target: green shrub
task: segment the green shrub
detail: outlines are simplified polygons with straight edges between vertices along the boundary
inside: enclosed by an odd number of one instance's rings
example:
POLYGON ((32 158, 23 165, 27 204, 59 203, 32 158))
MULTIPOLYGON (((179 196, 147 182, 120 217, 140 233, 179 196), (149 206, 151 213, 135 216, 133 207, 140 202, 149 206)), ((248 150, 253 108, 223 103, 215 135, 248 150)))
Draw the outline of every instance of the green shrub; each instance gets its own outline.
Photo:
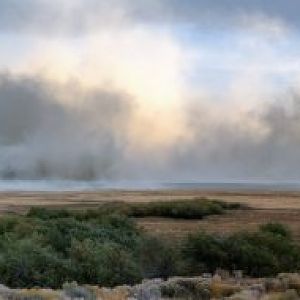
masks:
POLYGON ((231 270, 239 269, 244 271, 247 275, 260 277, 274 275, 280 272, 292 272, 300 269, 300 247, 292 240, 288 231, 285 227, 279 224, 266 224, 260 228, 260 230, 254 233, 241 232, 225 238, 220 238, 199 232, 188 237, 183 245, 182 254, 188 273, 212 272, 219 268, 231 270))
POLYGON ((133 222, 126 217, 115 214, 103 216, 103 218, 93 219, 84 221, 71 212, 56 213, 42 209, 33 211, 25 217, 4 218, 0 220, 2 231, 0 238, 0 274, 1 282, 15 287, 25 287, 38 286, 59 287, 63 282, 75 280, 85 283, 102 283, 106 285, 111 285, 136 282, 140 277, 140 269, 137 264, 138 258, 133 255, 137 250, 140 244, 141 234, 133 222), (80 251, 82 251, 82 259, 78 259, 80 251))
POLYGON ((0 218, 0 277, 2 283, 14 287, 30 287, 37 286, 58 288, 66 281, 109 286, 138 282, 142 278, 167 277, 177 275, 198 275, 204 272, 213 272, 219 268, 230 270, 241 269, 249 276, 268 276, 280 272, 292 272, 300 269, 300 248, 293 240, 289 230, 280 224, 272 223, 261 226, 257 232, 252 233, 242 232, 226 237, 220 237, 201 232, 197 232, 176 243, 149 236, 137 228, 135 222, 127 216, 155 216, 195 218, 224 212, 230 204, 217 201, 199 200, 173 202, 136 204, 105 204, 97 209, 80 212, 61 210, 33 209, 25 216, 12 216, 0 218))
POLYGON ((94 210, 89 210, 82 214, 77 216, 77 218, 81 218, 85 220, 103 218, 103 216, 115 213, 129 217, 143 218, 144 217, 166 217, 171 218, 194 219, 201 219, 205 216, 223 214, 227 210, 244 208, 240 203, 227 203, 222 201, 203 199, 193 199, 191 200, 159 201, 146 203, 127 203, 121 202, 105 203, 94 210))
POLYGON ((52 251, 50 247, 44 247, 38 244, 37 241, 29 239, 23 239, 25 240, 13 241, 7 241, 7 247, 0 253, 0 272, 1 282, 12 287, 32 287, 36 286, 45 287, 57 287, 68 278, 68 274, 70 273, 70 265, 67 260, 62 260, 52 251))
POLYGON ((184 270, 187 274, 191 274, 195 275, 200 274, 203 272, 214 272, 217 268, 221 268, 226 265, 227 254, 223 248, 223 241, 211 235, 206 234, 202 232, 199 232, 188 236, 182 247, 182 256, 185 263, 185 270, 184 270))
POLYGON ((71 215, 73 214, 69 211, 64 209, 49 209, 42 207, 33 207, 28 211, 27 216, 31 218, 37 218, 45 220, 61 218, 65 218, 73 216, 71 215))
POLYGON ((254 241, 257 237, 258 233, 252 234, 242 234, 244 233, 230 236, 224 243, 224 249, 228 255, 227 260, 227 269, 235 270, 233 269, 243 270, 247 275, 254 276, 268 276, 277 273, 279 267, 279 262, 277 256, 273 252, 268 249, 264 243, 258 244, 254 241))
POLYGON ((132 204, 130 215, 136 217, 145 217, 149 216, 162 217, 178 218, 187 219, 201 219, 206 216, 211 215, 221 214, 225 212, 223 207, 217 202, 204 199, 199 200, 176 201, 164 202, 153 202, 141 204, 132 204))
POLYGON ((81 212, 70 211, 62 209, 49 209, 37 207, 30 209, 27 215, 29 217, 38 218, 44 220, 46 220, 71 217, 81 221, 100 220, 100 221, 107 216, 115 214, 122 216, 141 218, 146 217, 163 217, 189 219, 201 219, 205 216, 223 214, 227 210, 246 208, 238 203, 229 203, 217 200, 210 200, 203 198, 199 199, 166 201, 160 201, 145 203, 106 202, 95 209, 90 209, 80 213, 81 212))
POLYGON ((55 219, 43 222, 41 222, 38 231, 45 245, 50 244, 57 251, 66 254, 71 245, 73 239, 81 241, 85 239, 91 239, 100 242, 109 241, 118 243, 127 248, 134 248, 138 240, 139 233, 132 221, 122 216, 113 215, 111 216, 106 216, 102 222, 85 222, 79 221, 73 218, 61 219, 55 219))
POLYGON ((283 224, 277 223, 268 223, 260 226, 260 231, 265 232, 267 232, 278 235, 282 237, 289 238, 291 238, 291 233, 289 229, 285 226, 283 224))
POLYGON ((6 233, 14 231, 15 226, 20 223, 21 218, 17 216, 2 216, 0 219, 0 235, 2 235, 6 233))
POLYGON ((176 275, 180 269, 180 261, 179 252, 174 244, 175 243, 167 242, 155 237, 151 237, 145 236, 141 241, 138 250, 139 260, 139 264, 142 270, 142 274, 144 278, 167 278, 176 275))
POLYGON ((80 283, 98 284, 102 286, 114 286, 120 284, 132 284, 141 279, 140 270, 131 253, 125 250, 117 244, 108 242, 103 243, 99 243, 89 240, 80 241, 73 241, 70 251, 70 257, 77 270, 75 277, 75 280, 80 283))

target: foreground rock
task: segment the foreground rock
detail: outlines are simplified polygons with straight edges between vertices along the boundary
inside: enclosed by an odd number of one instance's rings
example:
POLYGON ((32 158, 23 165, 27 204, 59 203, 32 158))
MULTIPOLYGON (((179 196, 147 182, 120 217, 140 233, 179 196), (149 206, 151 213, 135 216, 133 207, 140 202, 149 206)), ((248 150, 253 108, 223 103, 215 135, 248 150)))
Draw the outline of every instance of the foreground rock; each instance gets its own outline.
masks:
POLYGON ((92 300, 148 300, 171 299, 220 299, 243 300, 289 300, 300 299, 300 274, 280 274, 275 278, 260 278, 256 279, 244 278, 240 276, 230 277, 220 275, 210 276, 207 274, 200 277, 187 278, 183 277, 175 277, 165 281, 160 279, 148 280, 134 286, 121 286, 110 289, 87 285, 80 286, 76 283, 66 283, 61 290, 43 289, 11 289, 0 284, 0 299, 21 300, 69 300, 73 299, 92 300))

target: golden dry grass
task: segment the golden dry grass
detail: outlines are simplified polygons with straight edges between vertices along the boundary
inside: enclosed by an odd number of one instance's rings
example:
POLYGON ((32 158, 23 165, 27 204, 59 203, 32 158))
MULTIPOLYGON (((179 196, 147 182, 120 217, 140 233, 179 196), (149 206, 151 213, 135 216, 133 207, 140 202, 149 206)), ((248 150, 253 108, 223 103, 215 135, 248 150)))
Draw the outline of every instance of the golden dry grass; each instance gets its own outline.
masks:
POLYGON ((165 201, 200 198, 204 197, 226 201, 243 203, 252 208, 251 210, 245 210, 231 211, 224 215, 216 216, 211 216, 203 220, 178 220, 162 218, 146 218, 138 220, 138 224, 150 232, 169 237, 181 237, 200 228, 206 231, 221 234, 225 234, 242 230, 255 230, 258 225, 268 222, 279 222, 289 225, 296 238, 300 241, 300 192, 243 191, 235 191, 173 190, 151 190, 149 191, 110 191, 88 192, 62 192, 8 193, 0 193, 0 213, 14 212, 19 213, 25 212, 30 206, 61 207, 82 209, 96 206, 103 202, 112 201, 139 202, 160 201, 165 201))

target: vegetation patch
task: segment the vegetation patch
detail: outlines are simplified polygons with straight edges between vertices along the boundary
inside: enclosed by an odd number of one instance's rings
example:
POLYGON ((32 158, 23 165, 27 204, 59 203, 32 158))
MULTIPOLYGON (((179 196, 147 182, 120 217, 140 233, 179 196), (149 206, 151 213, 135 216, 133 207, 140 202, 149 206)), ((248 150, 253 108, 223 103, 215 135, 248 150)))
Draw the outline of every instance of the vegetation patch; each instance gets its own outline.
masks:
POLYGON ((109 202, 104 203, 97 208, 88 210, 82 213, 77 213, 66 210, 52 210, 36 207, 38 208, 32 208, 27 215, 32 217, 37 216, 40 218, 45 219, 69 217, 74 217, 81 220, 102 217, 106 215, 115 214, 124 215, 128 217, 144 218, 145 217, 162 217, 169 218, 192 219, 201 219, 207 216, 224 214, 227 210, 246 209, 247 207, 239 203, 232 203, 216 200, 209 200, 205 198, 199 198, 201 199, 166 201, 158 201, 143 203, 109 202))
POLYGON ((298 245, 292 238, 289 230, 284 225, 273 223, 269 223, 260 227, 258 231, 253 233, 245 232, 240 232, 227 237, 220 237, 207 234, 203 232, 198 232, 187 237, 182 247, 183 262, 185 261, 187 269, 187 274, 198 274, 202 272, 213 272, 218 268, 230 270, 242 270, 247 275, 255 277, 270 276, 282 272, 290 272, 300 270, 300 249, 298 245))
MULTIPOLYGON (((50 210, 38 208, 34 208, 25 216, 3 216, 0 220, 0 274, 1 282, 11 287, 24 287, 28 288, 41 287, 57 288, 62 286, 64 282, 76 282, 80 285, 85 284, 104 286, 114 286, 124 284, 135 284, 146 278, 168 278, 174 276, 198 276, 203 273, 208 272, 212 273, 219 268, 230 270, 243 270, 246 275, 253 276, 269 276, 282 272, 292 272, 300 269, 300 248, 294 241, 288 229, 279 224, 272 223, 264 225, 256 232, 252 233, 242 232, 229 236, 221 236, 209 235, 200 231, 188 236, 181 241, 166 241, 161 238, 148 235, 137 227, 133 219, 127 216, 132 216, 132 212, 122 212, 123 209, 133 209, 130 205, 117 204, 118 208, 106 205, 94 211, 77 212, 65 210, 50 210)), ((165 287, 166 293, 180 294, 182 290, 191 288, 184 285, 174 288, 170 285, 165 287)), ((215 287, 214 293, 229 294, 233 291, 225 285, 215 287)), ((207 207, 212 207, 210 202, 207 207)))

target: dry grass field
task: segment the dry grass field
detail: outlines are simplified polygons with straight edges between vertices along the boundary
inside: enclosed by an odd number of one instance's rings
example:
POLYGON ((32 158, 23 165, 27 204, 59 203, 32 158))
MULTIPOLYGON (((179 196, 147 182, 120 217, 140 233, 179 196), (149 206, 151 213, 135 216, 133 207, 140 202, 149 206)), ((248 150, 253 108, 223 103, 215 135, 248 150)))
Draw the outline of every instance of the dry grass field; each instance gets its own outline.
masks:
POLYGON ((0 193, 0 211, 2 214, 9 213, 23 213, 33 206, 58 207, 82 209, 95 207, 103 202, 112 201, 139 202, 180 200, 183 199, 191 199, 205 197, 209 199, 216 199, 231 202, 237 202, 245 204, 252 209, 246 210, 229 211, 226 215, 211 216, 202 220, 184 220, 160 218, 146 218, 138 220, 138 224, 149 232, 171 238, 179 238, 188 233, 200 228, 206 231, 220 234, 224 234, 236 231, 245 230, 254 230, 260 224, 272 221, 287 224, 292 230, 296 238, 300 241, 300 192, 243 191, 183 190, 168 190, 126 191, 106 190, 108 191, 90 192, 65 192, 61 193, 48 192, 22 193, 18 192, 6 193, 0 193))

